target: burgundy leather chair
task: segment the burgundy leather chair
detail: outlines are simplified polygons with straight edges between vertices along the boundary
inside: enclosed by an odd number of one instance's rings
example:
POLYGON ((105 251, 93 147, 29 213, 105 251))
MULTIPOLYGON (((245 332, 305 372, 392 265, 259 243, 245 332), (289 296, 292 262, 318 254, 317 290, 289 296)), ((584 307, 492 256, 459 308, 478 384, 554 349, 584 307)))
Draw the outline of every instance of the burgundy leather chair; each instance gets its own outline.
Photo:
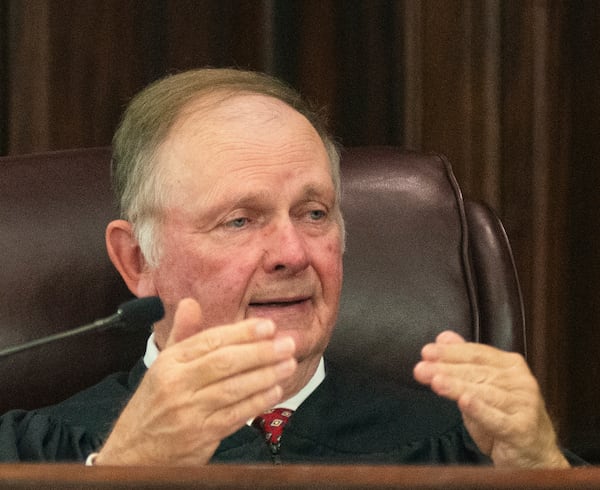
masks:
MULTIPOLYGON (((423 344, 434 339, 437 333, 450 327, 469 339, 525 353, 524 315, 519 285, 507 237, 498 218, 486 206, 464 200, 447 159, 437 154, 419 154, 388 147, 346 149, 342 158, 343 204, 347 233, 344 287, 339 321, 327 354, 332 358, 403 384, 413 383, 411 371, 423 344)), ((106 223, 116 215, 109 184, 109 148, 93 148, 0 158, 0 348, 13 345, 88 323, 113 313, 120 303, 132 297, 108 260, 103 242, 106 223)), ((147 329, 132 332, 112 330, 82 335, 0 359, 0 413, 12 408, 31 408, 53 403, 99 380, 110 372, 128 369, 144 352, 147 329)))

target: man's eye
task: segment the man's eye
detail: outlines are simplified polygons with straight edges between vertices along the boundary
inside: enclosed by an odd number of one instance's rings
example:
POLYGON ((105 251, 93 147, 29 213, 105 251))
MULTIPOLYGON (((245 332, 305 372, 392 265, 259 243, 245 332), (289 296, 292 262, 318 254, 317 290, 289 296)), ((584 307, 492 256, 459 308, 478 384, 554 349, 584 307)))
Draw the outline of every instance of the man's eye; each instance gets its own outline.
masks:
POLYGON ((242 228, 248 224, 248 218, 242 217, 241 218, 237 218, 229 221, 225 223, 225 226, 232 228, 242 228))
POLYGON ((319 220, 323 219, 326 215, 325 211, 321 210, 311 210, 309 214, 311 219, 314 220, 319 220))

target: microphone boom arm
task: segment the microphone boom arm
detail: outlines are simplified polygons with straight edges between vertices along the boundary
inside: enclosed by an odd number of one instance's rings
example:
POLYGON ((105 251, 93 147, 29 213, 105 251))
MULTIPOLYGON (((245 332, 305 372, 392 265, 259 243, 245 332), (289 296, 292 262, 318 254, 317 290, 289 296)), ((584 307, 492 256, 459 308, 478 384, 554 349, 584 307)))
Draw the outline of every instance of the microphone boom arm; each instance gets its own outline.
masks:
POLYGON ((131 300, 121 305, 116 313, 106 318, 97 320, 93 323, 47 336, 0 350, 0 358, 4 358, 25 350, 94 330, 106 329, 123 326, 147 326, 161 319, 164 315, 164 309, 162 303, 158 297, 148 297, 131 300))

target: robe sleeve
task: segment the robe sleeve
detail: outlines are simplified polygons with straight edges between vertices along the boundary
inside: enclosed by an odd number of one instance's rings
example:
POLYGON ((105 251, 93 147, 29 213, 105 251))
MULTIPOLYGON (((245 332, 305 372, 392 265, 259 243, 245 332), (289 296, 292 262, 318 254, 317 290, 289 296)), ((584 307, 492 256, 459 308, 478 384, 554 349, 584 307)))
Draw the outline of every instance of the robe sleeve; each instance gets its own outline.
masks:
POLYGON ((100 447, 101 441, 96 437, 90 435, 84 428, 70 425, 51 416, 33 411, 13 410, 0 417, 0 462, 57 461, 68 462, 85 461, 88 455, 100 447))

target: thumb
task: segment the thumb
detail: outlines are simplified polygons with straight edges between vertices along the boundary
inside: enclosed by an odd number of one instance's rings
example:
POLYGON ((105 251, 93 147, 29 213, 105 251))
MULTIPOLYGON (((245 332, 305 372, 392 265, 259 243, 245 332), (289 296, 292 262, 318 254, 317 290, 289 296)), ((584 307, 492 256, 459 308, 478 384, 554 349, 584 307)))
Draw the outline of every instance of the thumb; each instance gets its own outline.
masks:
POLYGON ((167 347, 179 342, 197 333, 201 330, 200 326, 202 317, 201 308, 197 301, 191 298, 186 298, 181 300, 177 306, 174 316, 172 327, 167 342, 167 347))
POLYGON ((455 332, 450 330, 446 330, 439 334, 436 339, 436 343, 449 344, 463 343, 465 342, 464 338, 455 332))

